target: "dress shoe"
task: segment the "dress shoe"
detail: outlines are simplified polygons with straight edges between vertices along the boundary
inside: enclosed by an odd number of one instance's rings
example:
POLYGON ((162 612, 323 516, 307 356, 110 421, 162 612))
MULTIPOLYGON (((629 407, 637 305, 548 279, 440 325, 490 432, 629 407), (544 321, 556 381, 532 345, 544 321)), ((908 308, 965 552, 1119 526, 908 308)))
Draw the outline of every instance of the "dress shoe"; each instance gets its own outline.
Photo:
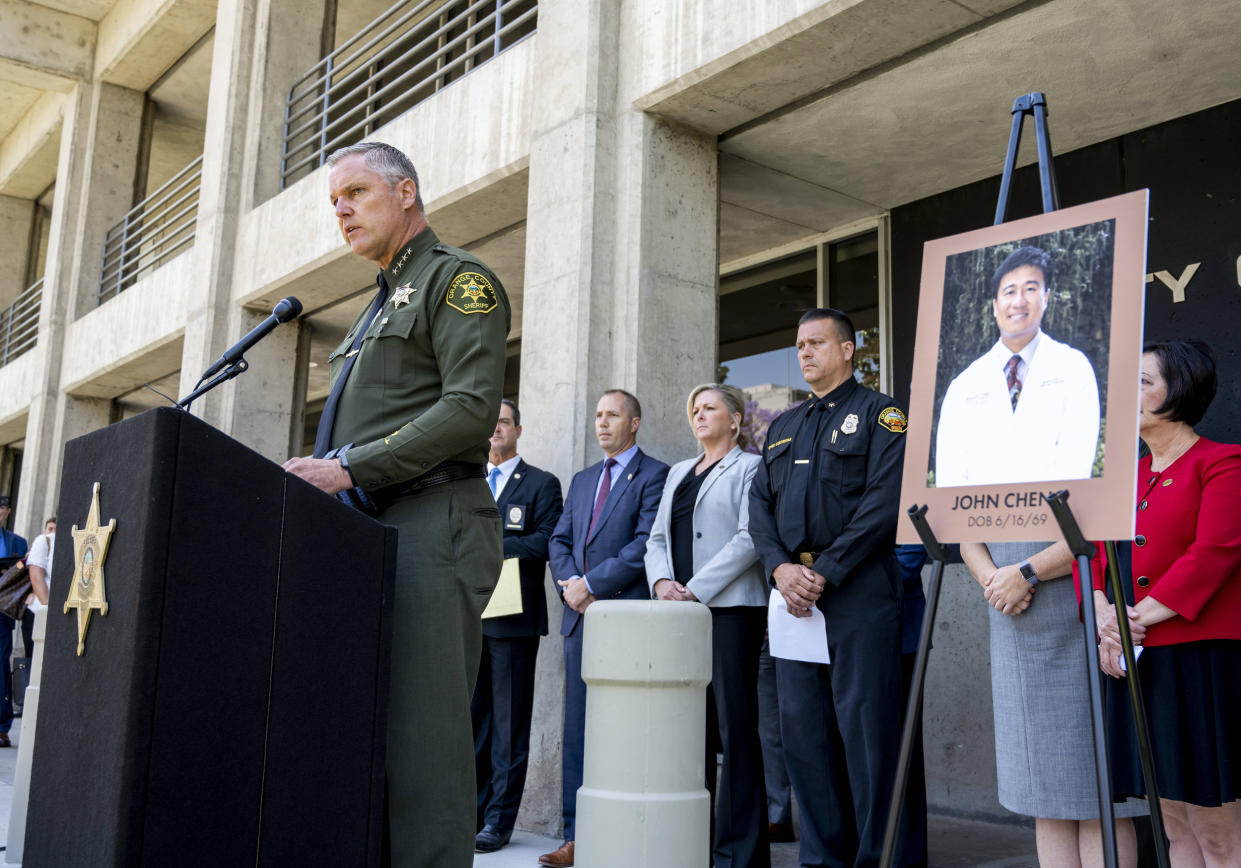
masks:
POLYGON ((487 853, 497 851, 510 842, 513 829, 502 830, 497 826, 487 823, 476 836, 474 848, 476 853, 487 853))
MULTIPOLYGON (((11 747, 11 742, 9 734, 6 732, 2 732, 4 733, 0 733, 0 747, 11 747)), ((572 864, 571 862, 568 864, 572 864)))
POLYGON ((797 841, 792 823, 772 823, 768 822, 769 842, 774 843, 785 843, 797 841))
POLYGON ((553 852, 541 855, 538 861, 539 865, 548 866, 551 868, 571 868, 574 864, 574 841, 567 841, 559 848, 553 852))

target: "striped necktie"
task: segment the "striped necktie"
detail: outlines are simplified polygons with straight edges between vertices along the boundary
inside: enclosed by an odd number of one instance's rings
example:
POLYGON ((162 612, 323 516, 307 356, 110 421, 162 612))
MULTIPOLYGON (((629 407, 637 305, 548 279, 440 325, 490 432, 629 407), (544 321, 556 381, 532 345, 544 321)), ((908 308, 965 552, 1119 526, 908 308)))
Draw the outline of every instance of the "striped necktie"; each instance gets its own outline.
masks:
POLYGON ((1014 354, 1010 359, 1006 365, 1007 379, 1007 385, 1013 410, 1015 410, 1022 390, 1022 382, 1018 374, 1018 370, 1021 359, 1020 354, 1014 354))

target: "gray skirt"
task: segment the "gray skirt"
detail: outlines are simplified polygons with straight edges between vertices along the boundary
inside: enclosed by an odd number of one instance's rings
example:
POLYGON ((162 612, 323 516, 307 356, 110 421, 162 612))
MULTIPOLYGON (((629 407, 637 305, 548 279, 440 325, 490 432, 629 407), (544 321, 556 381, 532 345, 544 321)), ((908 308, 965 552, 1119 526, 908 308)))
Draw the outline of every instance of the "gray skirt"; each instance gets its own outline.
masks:
MULTIPOLYGON (((1040 583, 1029 608, 1018 616, 1005 616, 990 608, 990 652, 999 802, 1009 811, 1036 817, 1075 820, 1097 819, 1099 815, 1085 653, 1074 585, 1070 576, 1040 583)), ((1045 544, 994 544, 989 547, 996 565, 1013 564, 1045 548, 1045 544)), ((1147 813, 1144 800, 1115 805, 1118 818, 1147 813)), ((1098 673, 1097 660, 1091 659, 1089 672, 1098 673)))

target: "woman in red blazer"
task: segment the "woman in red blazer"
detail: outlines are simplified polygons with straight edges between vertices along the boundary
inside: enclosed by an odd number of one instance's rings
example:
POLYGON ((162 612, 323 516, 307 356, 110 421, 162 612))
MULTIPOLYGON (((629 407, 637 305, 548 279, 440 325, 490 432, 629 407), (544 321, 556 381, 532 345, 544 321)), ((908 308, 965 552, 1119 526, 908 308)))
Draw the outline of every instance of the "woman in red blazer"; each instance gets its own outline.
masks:
MULTIPOLYGON (((1145 649, 1137 664, 1154 749, 1156 769, 1173 866, 1235 866, 1241 864, 1241 694, 1241 447, 1209 441, 1193 432, 1216 392, 1215 358, 1210 348, 1200 340, 1147 344, 1142 357, 1139 414, 1141 436, 1151 450, 1138 467, 1136 536, 1130 546, 1134 605, 1127 609, 1134 641, 1145 649)), ((1133 727, 1120 683, 1114 680, 1111 700, 1113 768, 1117 795, 1145 795, 1133 727)), ((1115 679, 1124 678, 1115 612, 1103 594, 1103 551, 1095 560, 1095 605, 1101 613, 1100 667, 1115 679)))

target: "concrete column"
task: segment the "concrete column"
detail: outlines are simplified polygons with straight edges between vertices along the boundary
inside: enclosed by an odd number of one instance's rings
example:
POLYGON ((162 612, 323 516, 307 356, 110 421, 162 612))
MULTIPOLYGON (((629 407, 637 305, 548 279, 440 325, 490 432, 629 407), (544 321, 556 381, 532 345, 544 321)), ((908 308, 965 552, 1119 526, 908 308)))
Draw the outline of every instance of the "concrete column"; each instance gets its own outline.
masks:
POLYGON ((259 0, 254 44, 255 53, 249 112, 255 122, 248 124, 247 153, 256 157, 248 165, 248 175, 241 187, 248 195, 247 210, 280 192, 281 159, 286 99, 294 81, 333 50, 336 0, 259 0))
POLYGON ((26 280, 29 267, 29 261, 35 252, 30 249, 31 232, 35 213, 35 202, 31 200, 0 195, 0 237, 6 240, 0 247, 0 310, 8 307, 27 286, 26 280))
MULTIPOLYGON (((239 2, 220 4, 216 25, 211 83, 204 140, 204 155, 195 244, 195 285, 190 289, 181 371, 180 394, 188 394, 205 368, 271 311, 246 311, 234 305, 234 258, 241 215, 254 200, 246 191, 248 181, 259 171, 252 145, 251 125, 262 120, 251 111, 277 112, 260 98, 265 78, 256 71, 252 48, 261 30, 265 35, 267 23, 259 24, 262 13, 273 14, 272 3, 239 2)), ((251 370, 196 402, 193 412, 275 461, 288 457, 289 431, 293 415, 297 327, 284 324, 247 355, 251 370)), ((275 41, 289 38, 287 32, 273 35, 275 41)))
MULTIPOLYGON (((79 85, 88 98, 84 122, 72 130, 72 146, 81 150, 79 172, 81 187, 75 191, 80 200, 68 215, 76 235, 62 241, 61 255, 70 257, 72 294, 66 309, 68 321, 74 321, 97 306, 99 282, 106 233, 134 206, 135 175, 138 167, 145 93, 101 82, 79 85)), ((60 201, 60 188, 67 178, 58 169, 56 201, 60 201)), ((49 249, 49 274, 51 254, 49 249)))
POLYGON ((35 603, 29 608, 35 615, 33 634, 35 646, 32 656, 30 677, 25 696, 10 810, 7 828, 7 838, 4 862, 17 865, 22 862, 33 754, 38 716, 38 706, 48 607, 35 603))
MULTIPOLYGON (((304 402, 297 393, 299 383, 304 396, 305 381, 296 377, 299 339, 302 326, 300 320, 280 325, 245 355, 251 368, 237 380, 234 388, 222 392, 223 416, 230 421, 230 435, 264 455, 281 462, 290 455, 290 424, 304 412, 304 402)), ((269 315, 270 311, 256 312, 234 307, 233 315, 239 319, 238 336, 246 333, 269 315)), ((305 365, 308 359, 302 358, 300 364, 305 365)))
POLYGON ((15 517, 26 526, 33 526, 55 510, 63 443, 108 423, 107 401, 73 399, 60 393, 61 354, 46 349, 63 347, 68 324, 95 307, 105 232, 131 209, 144 95, 139 92, 99 82, 78 84, 65 105, 39 327, 38 348, 40 368, 37 391, 30 399, 22 482, 23 497, 15 517))
MULTIPOLYGON (((557 474, 566 483, 573 473, 601 457, 593 435, 593 412, 599 394, 610 386, 631 389, 644 404, 640 447, 665 461, 688 457, 694 449, 683 407, 691 387, 714 378, 717 351, 717 257, 718 189, 716 140, 633 109, 643 57, 642 23, 622 18, 632 12, 607 0, 541 0, 532 117, 523 313, 520 408, 540 437, 522 439, 525 458, 557 474)), ((554 833, 560 827, 560 754, 563 699, 563 665, 559 637, 553 636, 540 650, 529 774, 520 825, 554 833)), ((561 603, 549 592, 554 624, 559 623, 561 603)))
POLYGON ((578 791, 576 861, 587 868, 626 868, 639 865, 649 868, 685 868, 710 864, 710 803, 704 780, 705 688, 711 678, 711 616, 707 606, 650 601, 604 601, 591 605, 586 611, 582 671, 587 690, 583 787, 578 791))

